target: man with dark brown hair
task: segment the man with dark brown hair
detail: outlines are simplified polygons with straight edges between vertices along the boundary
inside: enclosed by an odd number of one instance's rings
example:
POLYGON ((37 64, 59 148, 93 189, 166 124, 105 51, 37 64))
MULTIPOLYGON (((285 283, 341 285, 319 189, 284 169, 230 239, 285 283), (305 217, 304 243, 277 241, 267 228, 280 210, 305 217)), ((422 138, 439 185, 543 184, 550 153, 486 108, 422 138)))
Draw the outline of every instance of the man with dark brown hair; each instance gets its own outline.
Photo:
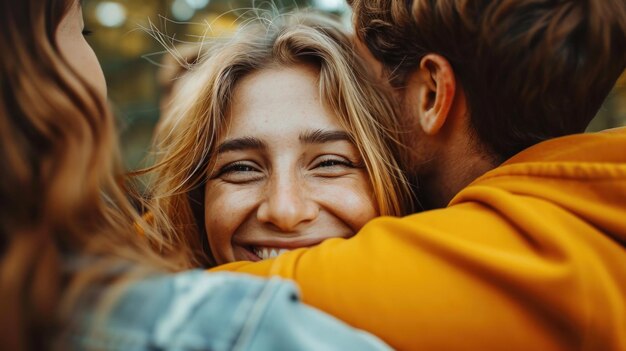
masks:
POLYGON ((408 123, 415 123, 407 140, 411 146, 415 176, 419 176, 422 205, 426 208, 445 207, 456 193, 477 177, 530 146, 552 138, 583 132, 626 66, 626 3, 620 0, 596 1, 592 0, 570 1, 483 0, 471 1, 450 0, 428 1, 352 0, 356 32, 387 74, 392 86, 398 91, 408 123))
POLYGON ((377 335, 396 348, 435 350, 626 350, 626 129, 581 134, 626 66, 626 1, 614 0, 352 0, 357 35, 367 47, 396 93, 406 125, 411 173, 418 182, 419 199, 424 208, 437 208, 403 218, 379 218, 366 225, 353 239, 328 241, 314 248, 286 253, 275 259, 254 263, 236 263, 220 268, 262 275, 278 275, 295 280, 302 290, 304 301, 377 335))

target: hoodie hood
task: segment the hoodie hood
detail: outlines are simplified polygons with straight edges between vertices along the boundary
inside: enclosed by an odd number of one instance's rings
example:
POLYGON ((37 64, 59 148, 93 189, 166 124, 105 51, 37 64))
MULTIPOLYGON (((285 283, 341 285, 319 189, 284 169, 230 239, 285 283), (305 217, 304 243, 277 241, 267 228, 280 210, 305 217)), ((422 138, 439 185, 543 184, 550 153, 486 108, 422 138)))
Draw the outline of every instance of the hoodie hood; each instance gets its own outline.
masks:
POLYGON ((472 200, 472 189, 488 186, 514 194, 550 203, 560 210, 568 212, 579 220, 591 225, 622 246, 626 248, 626 127, 597 133, 579 134, 550 140, 536 145, 511 158, 500 167, 489 172, 477 179, 453 199, 450 205, 472 200))

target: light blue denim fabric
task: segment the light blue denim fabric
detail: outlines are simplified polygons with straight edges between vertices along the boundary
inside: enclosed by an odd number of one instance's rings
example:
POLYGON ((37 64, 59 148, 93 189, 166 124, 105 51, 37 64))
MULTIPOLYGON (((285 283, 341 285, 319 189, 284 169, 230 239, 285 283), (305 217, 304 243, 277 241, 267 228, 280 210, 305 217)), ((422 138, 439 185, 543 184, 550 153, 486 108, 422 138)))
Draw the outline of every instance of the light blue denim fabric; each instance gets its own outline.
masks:
POLYGON ((199 270, 173 275, 146 279, 132 284, 117 301, 116 305, 102 324, 97 324, 95 312, 81 309, 62 336, 59 344, 73 349, 120 350, 259 350, 390 350, 387 346, 374 336, 355 329, 328 315, 301 303, 295 285, 291 282, 275 278, 267 280, 253 277, 226 273, 209 274, 199 270))

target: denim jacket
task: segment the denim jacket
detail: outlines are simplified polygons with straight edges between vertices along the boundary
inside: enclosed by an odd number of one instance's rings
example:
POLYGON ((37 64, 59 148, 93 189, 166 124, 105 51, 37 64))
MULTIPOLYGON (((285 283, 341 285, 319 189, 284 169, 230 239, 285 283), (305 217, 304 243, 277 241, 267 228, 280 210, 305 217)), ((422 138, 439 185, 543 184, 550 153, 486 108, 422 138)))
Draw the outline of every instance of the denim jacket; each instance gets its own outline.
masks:
POLYGON ((305 350, 390 350, 387 346, 374 336, 355 329, 328 315, 301 303, 295 285, 291 282, 275 278, 267 280, 228 273, 208 273, 198 270, 178 274, 149 278, 133 283, 116 301, 115 305, 100 324, 97 312, 79 309, 60 339, 61 348, 107 350, 305 350))

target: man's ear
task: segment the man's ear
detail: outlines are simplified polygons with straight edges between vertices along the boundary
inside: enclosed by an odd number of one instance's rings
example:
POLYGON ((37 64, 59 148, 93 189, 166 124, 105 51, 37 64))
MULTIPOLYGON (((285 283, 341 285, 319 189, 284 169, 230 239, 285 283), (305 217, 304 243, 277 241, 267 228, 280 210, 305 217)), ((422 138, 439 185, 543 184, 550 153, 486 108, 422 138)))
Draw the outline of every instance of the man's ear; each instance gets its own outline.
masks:
POLYGON ((456 80, 451 66, 447 60, 442 56, 435 54, 428 54, 422 58, 418 69, 413 75, 407 88, 411 91, 412 100, 417 104, 417 114, 421 128, 428 135, 434 135, 438 133, 444 125, 454 101, 456 89, 456 80))

